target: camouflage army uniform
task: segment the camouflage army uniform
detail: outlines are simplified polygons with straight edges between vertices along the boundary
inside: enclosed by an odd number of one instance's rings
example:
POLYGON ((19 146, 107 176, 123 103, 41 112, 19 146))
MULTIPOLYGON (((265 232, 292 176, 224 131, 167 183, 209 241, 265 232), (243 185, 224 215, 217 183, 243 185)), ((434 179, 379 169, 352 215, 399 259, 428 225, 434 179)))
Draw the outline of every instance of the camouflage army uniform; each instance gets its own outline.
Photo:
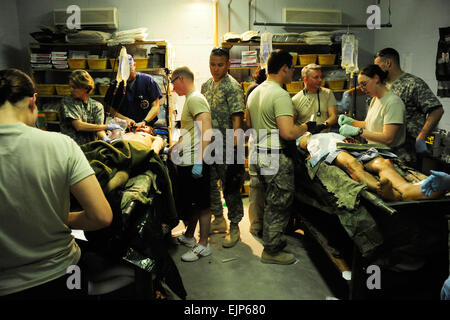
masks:
POLYGON ((232 115, 236 113, 243 113, 245 108, 244 101, 244 94, 242 88, 234 78, 227 74, 221 80, 217 86, 215 86, 213 77, 202 85, 201 92, 206 98, 210 106, 211 110, 212 127, 219 130, 222 134, 224 143, 223 149, 224 159, 224 164, 215 164, 211 166, 211 211, 217 217, 223 216, 223 208, 220 193, 218 186, 218 182, 220 179, 226 204, 228 208, 228 219, 236 224, 243 218, 243 206, 240 191, 243 183, 245 170, 244 165, 231 164, 225 164, 225 154, 226 129, 232 129, 232 115))
POLYGON ((77 99, 70 95, 68 95, 63 97, 62 101, 61 120, 61 132, 69 136, 80 145, 96 140, 96 132, 77 132, 71 122, 74 120, 80 120, 88 123, 100 125, 104 123, 104 110, 101 103, 93 99, 89 98, 87 104, 85 104, 79 99, 77 99))
POLYGON ((441 106, 440 102, 432 92, 428 85, 420 78, 408 73, 404 73, 392 82, 387 84, 387 88, 402 99, 405 105, 406 109, 405 119, 406 123, 406 142, 402 152, 398 151, 399 152, 398 156, 407 162, 414 164, 416 161, 415 140, 425 124, 426 119, 426 115, 436 108, 441 106))
POLYGON ((276 155, 272 154, 266 155, 259 153, 257 157, 257 162, 256 166, 259 180, 263 183, 265 191, 265 198, 266 202, 263 219, 264 223, 263 237, 264 245, 264 250, 270 253, 275 253, 281 251, 285 245, 281 237, 288 223, 290 215, 290 207, 293 203, 295 190, 294 179, 294 163, 292 158, 287 156, 283 153, 278 155, 278 171, 274 174, 262 174, 262 169, 270 167, 273 162, 276 155))

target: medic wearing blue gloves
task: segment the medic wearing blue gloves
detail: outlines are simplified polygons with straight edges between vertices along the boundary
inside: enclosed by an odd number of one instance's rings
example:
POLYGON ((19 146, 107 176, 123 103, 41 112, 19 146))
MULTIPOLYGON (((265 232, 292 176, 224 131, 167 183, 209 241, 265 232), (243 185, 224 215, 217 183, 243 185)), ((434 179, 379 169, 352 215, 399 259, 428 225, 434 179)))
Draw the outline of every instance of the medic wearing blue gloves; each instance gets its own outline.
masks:
MULTIPOLYGON (((339 133, 347 137, 352 136, 360 136, 372 144, 380 144, 389 146, 398 157, 403 159, 404 153, 402 148, 405 142, 406 134, 406 129, 404 121, 405 117, 405 106, 401 99, 388 90, 385 85, 387 75, 378 65, 368 65, 359 72, 358 77, 358 81, 363 92, 372 98, 368 112, 364 121, 356 120, 343 114, 339 116, 338 121, 340 128, 339 133)), ((342 101, 348 104, 348 97, 344 96, 342 101)))
POLYGON ((422 184, 421 188, 421 192, 427 196, 428 197, 430 197, 433 192, 445 191, 450 190, 450 175, 444 172, 430 170, 431 174, 422 184))

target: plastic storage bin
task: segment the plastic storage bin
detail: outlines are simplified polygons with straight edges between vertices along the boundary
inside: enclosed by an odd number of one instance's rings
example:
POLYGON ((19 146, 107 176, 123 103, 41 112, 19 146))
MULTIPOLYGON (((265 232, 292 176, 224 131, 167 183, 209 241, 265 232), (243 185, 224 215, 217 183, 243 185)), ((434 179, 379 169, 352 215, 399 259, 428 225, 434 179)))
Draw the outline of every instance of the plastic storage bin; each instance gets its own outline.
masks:
POLYGON ((148 66, 148 59, 146 58, 135 58, 134 60, 136 64, 136 69, 146 69, 148 66))
POLYGON ((303 55, 299 55, 300 63, 301 66, 305 66, 309 64, 315 63, 317 59, 317 54, 305 54, 303 55))
POLYGON ((55 91, 55 85, 53 84, 36 84, 36 88, 39 95, 53 95, 55 91))
POLYGON ((286 83, 286 88, 288 92, 298 92, 303 89, 303 81, 292 81, 291 83, 287 84, 286 83))
POLYGON ((69 66, 69 68, 73 70, 74 69, 86 69, 86 59, 82 58, 83 59, 67 59, 69 66))
POLYGON ((319 65, 333 65, 336 57, 336 54, 319 54, 318 57, 318 61, 319 65))
POLYGON ((96 70, 102 70, 106 69, 107 63, 107 59, 105 58, 101 59, 89 59, 87 60, 89 68, 89 69, 96 70))
POLYGON ((345 80, 329 80, 328 82, 327 80, 328 86, 329 88, 333 90, 344 90, 345 80))
POLYGON ((55 86, 57 94, 58 95, 62 96, 71 94, 69 85, 63 84, 56 84, 55 86))

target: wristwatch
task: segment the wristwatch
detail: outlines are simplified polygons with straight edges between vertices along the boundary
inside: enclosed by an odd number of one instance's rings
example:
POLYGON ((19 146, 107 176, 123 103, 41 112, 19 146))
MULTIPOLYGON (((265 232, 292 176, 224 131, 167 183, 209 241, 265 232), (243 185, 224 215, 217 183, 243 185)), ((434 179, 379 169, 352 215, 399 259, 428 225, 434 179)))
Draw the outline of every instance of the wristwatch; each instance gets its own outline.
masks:
POLYGON ((323 123, 326 127, 327 129, 329 126, 329 125, 327 121, 326 121, 323 123))
POLYGON ((361 135, 363 132, 363 128, 359 128, 358 135, 361 135))
POLYGON ((145 122, 146 126, 150 126, 150 121, 148 121, 144 119, 144 124, 145 122))

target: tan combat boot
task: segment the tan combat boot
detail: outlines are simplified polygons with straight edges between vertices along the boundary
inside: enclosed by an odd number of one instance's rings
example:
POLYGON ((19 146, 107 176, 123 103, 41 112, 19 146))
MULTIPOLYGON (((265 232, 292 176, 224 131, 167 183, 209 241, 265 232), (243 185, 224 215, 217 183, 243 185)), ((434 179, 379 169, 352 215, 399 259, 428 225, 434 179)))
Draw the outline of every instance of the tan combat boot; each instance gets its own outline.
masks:
POLYGON ((275 264, 279 264, 286 265, 294 263, 296 260, 293 254, 288 253, 280 251, 272 254, 265 251, 267 250, 263 250, 261 257, 261 261, 262 263, 275 264))
POLYGON ((236 223, 231 222, 230 224, 230 228, 229 232, 226 236, 222 244, 223 247, 226 248, 230 248, 236 245, 240 238, 240 232, 238 224, 236 223))
POLYGON ((210 234, 221 233, 226 233, 227 229, 227 225, 224 217, 222 216, 220 217, 215 217, 210 226, 210 234))

